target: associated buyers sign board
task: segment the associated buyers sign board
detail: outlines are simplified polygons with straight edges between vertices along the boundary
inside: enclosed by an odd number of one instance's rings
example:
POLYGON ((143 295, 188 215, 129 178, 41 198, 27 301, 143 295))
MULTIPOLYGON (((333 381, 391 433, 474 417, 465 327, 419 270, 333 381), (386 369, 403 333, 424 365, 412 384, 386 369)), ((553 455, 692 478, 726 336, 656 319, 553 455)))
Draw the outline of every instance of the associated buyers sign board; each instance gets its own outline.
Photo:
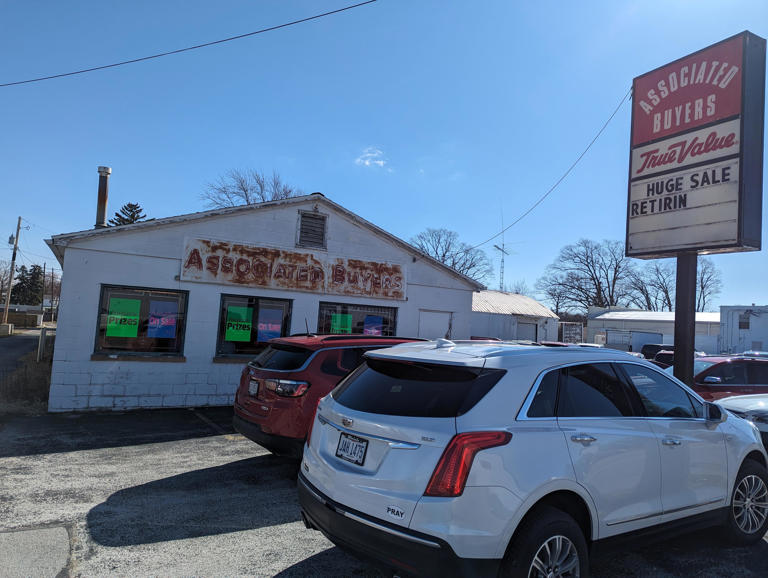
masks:
POLYGON ((626 247, 627 256, 646 258, 667 257, 682 252, 727 252, 757 250, 761 248, 762 173, 766 41, 748 32, 744 32, 634 79, 626 247))

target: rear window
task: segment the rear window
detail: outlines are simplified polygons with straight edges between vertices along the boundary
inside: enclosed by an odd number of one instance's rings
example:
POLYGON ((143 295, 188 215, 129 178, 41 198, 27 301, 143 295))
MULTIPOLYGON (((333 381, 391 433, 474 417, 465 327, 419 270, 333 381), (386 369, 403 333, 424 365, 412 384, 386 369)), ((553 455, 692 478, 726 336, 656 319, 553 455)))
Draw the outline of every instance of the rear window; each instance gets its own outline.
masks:
POLYGON ((301 367, 312 354, 314 351, 304 348, 279 344, 270 344, 255 358, 251 361, 250 365, 263 369, 284 370, 295 370, 301 367))
POLYGON ((454 417, 462 415, 471 409, 504 375, 505 370, 496 369, 466 368, 444 365, 369 359, 333 390, 332 397, 340 404, 354 410, 376 414, 416 417, 454 417))

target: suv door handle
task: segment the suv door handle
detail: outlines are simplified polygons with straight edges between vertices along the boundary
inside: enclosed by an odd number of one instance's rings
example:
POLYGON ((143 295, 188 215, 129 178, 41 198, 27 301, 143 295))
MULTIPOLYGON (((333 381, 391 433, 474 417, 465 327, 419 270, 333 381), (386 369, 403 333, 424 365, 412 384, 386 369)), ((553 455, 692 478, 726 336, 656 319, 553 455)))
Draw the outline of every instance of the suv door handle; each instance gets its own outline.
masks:
POLYGON ((682 442, 678 440, 670 438, 665 438, 662 440, 662 444, 668 446, 678 446, 682 444, 682 442))
POLYGON ((596 438, 587 434, 582 433, 580 434, 571 436, 571 441, 578 442, 588 444, 597 441, 596 438))

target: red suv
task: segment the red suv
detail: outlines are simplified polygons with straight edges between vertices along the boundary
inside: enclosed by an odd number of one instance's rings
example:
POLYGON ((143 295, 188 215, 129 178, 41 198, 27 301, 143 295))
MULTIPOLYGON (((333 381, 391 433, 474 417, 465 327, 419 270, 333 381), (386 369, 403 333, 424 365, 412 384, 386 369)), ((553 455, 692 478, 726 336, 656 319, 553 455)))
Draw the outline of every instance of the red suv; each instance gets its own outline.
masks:
POLYGON ((265 349, 243 369, 234 404, 233 426, 238 432, 276 454, 301 458, 305 439, 318 400, 332 390, 336 384, 360 363, 364 352, 416 340, 409 338, 362 335, 303 335, 273 339, 265 349))

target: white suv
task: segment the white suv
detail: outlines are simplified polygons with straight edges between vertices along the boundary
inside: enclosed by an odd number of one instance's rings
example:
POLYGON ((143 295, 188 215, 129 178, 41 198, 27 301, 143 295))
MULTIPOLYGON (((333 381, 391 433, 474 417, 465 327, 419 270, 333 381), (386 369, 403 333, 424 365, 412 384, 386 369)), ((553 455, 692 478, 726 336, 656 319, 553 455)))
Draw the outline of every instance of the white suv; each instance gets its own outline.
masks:
POLYGON ((768 518, 768 478, 765 452, 756 428, 749 422, 727 414, 651 364, 618 351, 577 348, 549 348, 439 340, 435 342, 402 345, 366 354, 366 361, 320 401, 306 445, 299 478, 299 497, 306 526, 321 530, 333 543, 398 571, 424 575, 587 576, 589 543, 663 524, 720 523, 737 543, 757 542, 764 535, 768 518))

